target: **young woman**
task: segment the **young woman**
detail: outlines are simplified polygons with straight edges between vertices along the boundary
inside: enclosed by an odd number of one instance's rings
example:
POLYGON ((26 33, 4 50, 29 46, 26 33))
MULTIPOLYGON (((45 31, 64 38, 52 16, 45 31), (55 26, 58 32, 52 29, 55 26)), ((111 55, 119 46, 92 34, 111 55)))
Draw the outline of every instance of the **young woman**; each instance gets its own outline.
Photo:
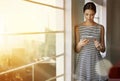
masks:
POLYGON ((104 28, 103 26, 99 24, 94 21, 94 17, 96 12, 96 7, 94 3, 93 2, 89 2, 85 4, 83 8, 84 18, 85 16, 85 21, 83 22, 79 25, 74 28, 76 28, 75 31, 75 38, 76 38, 75 40, 76 44, 75 49, 77 53, 78 51, 78 55, 79 54, 77 58, 76 69, 76 81, 106 81, 107 78, 106 73, 107 72, 103 72, 105 68, 104 66, 104 62, 101 62, 102 58, 102 55, 101 57, 100 52, 104 52, 105 51, 104 36, 104 28))

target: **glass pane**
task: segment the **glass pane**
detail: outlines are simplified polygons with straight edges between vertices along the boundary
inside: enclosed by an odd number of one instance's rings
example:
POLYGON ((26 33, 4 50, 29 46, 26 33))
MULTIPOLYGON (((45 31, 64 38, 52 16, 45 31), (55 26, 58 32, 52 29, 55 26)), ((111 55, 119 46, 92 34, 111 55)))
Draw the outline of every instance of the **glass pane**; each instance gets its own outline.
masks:
POLYGON ((49 30, 50 31, 64 31, 64 10, 58 9, 53 8, 41 5, 40 5, 33 3, 28 2, 21 0, 13 0, 9 1, 7 0, 3 0, 5 1, 0 1, 1 6, 0 7, 0 30, 1 28, 0 32, 5 32, 10 33, 10 32, 14 33, 23 32, 44 32, 49 30))
POLYGON ((102 16, 102 6, 97 4, 96 5, 96 11, 97 11, 95 15, 95 20, 97 23, 101 23, 100 20, 100 19, 102 16))
POLYGON ((98 23, 99 23, 99 18, 96 18, 95 16, 94 21, 98 23))
POLYGON ((9 80, 5 80, 4 76, 5 77, 8 79, 10 79, 13 81, 44 81, 51 78, 59 75, 64 74, 64 34, 62 33, 48 33, 44 34, 33 34, 15 35, 0 35, 0 81, 1 79, 4 81, 11 81, 9 80), (60 46, 59 48, 57 47, 60 46), (27 78, 30 77, 32 78, 27 78))
POLYGON ((29 0, 31 1, 35 1, 35 2, 47 4, 55 6, 62 7, 63 9, 64 4, 64 0, 29 0))
POLYGON ((29 67, 18 70, 15 70, 11 72, 10 72, 0 75, 0 81, 34 81, 32 80, 33 76, 32 70, 33 68, 31 66, 29 67))
POLYGON ((59 56, 61 57, 56 58, 56 65, 57 69, 56 72, 57 76, 64 74, 64 56, 59 56))
POLYGON ((57 81, 64 81, 64 76, 57 78, 57 81))

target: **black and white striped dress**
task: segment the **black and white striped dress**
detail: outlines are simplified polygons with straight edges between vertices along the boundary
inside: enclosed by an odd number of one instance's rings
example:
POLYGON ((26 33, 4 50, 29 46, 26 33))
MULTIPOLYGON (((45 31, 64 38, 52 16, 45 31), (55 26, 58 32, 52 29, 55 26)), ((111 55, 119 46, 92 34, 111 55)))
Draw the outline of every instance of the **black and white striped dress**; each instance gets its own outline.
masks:
POLYGON ((102 71, 106 71, 102 69, 106 68, 104 66, 104 62, 101 62, 102 58, 101 54, 100 53, 96 48, 94 44, 93 40, 96 39, 99 41, 100 41, 100 25, 95 25, 97 26, 88 26, 90 27, 84 26, 80 26, 78 30, 80 33, 80 40, 86 38, 90 40, 88 44, 82 48, 77 57, 76 64, 76 81, 105 81, 107 77, 106 74, 107 73, 102 71))

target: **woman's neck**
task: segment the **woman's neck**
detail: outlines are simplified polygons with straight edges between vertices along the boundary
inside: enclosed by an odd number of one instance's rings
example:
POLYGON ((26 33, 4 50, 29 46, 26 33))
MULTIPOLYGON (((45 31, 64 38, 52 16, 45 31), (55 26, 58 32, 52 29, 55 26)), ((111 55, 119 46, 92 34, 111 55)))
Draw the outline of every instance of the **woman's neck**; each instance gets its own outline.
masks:
POLYGON ((92 21, 86 21, 85 20, 84 25, 91 26, 93 26, 97 24, 96 22, 92 21))

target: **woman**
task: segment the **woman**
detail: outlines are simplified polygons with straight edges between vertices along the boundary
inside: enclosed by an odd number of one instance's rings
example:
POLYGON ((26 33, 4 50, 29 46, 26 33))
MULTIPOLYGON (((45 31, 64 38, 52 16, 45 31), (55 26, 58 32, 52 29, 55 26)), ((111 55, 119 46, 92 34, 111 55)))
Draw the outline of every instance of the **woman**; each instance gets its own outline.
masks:
POLYGON ((85 4, 83 8, 84 15, 86 20, 79 25, 74 28, 76 28, 75 31, 75 35, 76 39, 75 40, 76 44, 75 49, 77 53, 78 51, 78 55, 79 54, 77 58, 76 73, 76 81, 106 81, 107 77, 106 76, 106 72, 102 72, 106 70, 102 70, 105 69, 104 64, 102 61, 101 63, 102 57, 100 54, 100 52, 105 52, 104 35, 104 28, 103 26, 99 24, 94 21, 94 17, 96 12, 96 7, 94 3, 93 2, 89 2, 85 4))

